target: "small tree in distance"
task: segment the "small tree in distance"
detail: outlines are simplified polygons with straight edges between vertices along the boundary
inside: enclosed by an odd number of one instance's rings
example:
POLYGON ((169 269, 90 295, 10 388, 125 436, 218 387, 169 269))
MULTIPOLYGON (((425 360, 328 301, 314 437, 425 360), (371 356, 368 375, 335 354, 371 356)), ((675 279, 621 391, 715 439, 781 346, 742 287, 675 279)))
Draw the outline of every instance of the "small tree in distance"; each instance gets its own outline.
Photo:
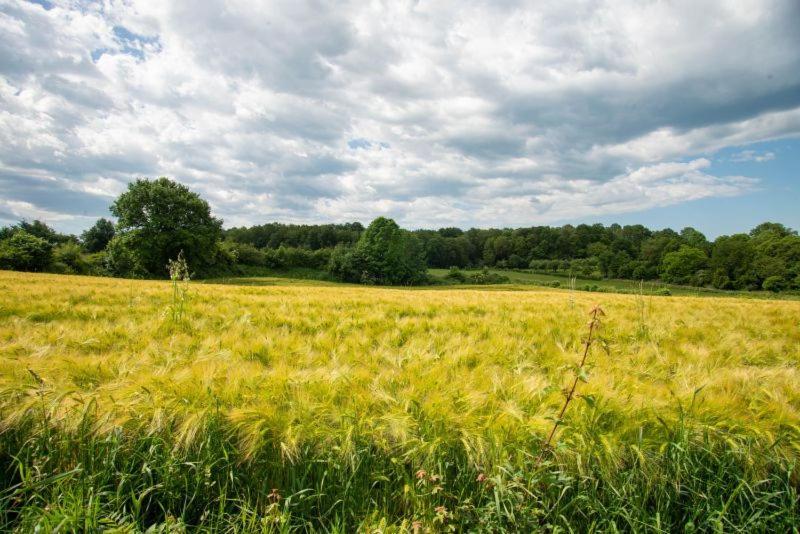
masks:
POLYGON ((332 255, 328 270, 337 277, 350 282, 384 285, 411 285, 423 282, 426 274, 426 268, 424 251, 418 239, 409 232, 400 228, 394 220, 380 216, 369 225, 353 249, 341 247, 337 248, 332 255))
POLYGON ((93 253, 102 251, 113 238, 115 234, 114 224, 110 221, 104 218, 99 218, 93 226, 84 232, 81 236, 82 243, 87 252, 93 253))

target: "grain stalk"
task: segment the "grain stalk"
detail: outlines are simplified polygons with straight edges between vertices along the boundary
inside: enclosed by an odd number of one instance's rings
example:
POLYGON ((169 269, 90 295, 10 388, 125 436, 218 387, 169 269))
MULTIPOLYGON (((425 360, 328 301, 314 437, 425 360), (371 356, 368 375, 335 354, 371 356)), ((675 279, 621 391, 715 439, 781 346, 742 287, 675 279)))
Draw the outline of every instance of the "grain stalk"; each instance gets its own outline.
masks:
POLYGON ((589 330, 586 340, 583 342, 584 350, 582 358, 576 370, 575 377, 571 387, 568 392, 563 405, 544 444, 536 461, 537 466, 541 462, 544 452, 549 449, 556 432, 562 421, 568 407, 575 396, 576 389, 579 381, 588 381, 584 370, 591 345, 594 341, 594 335, 600 324, 600 317, 606 315, 600 306, 596 304, 590 312, 591 319, 588 324, 589 330))

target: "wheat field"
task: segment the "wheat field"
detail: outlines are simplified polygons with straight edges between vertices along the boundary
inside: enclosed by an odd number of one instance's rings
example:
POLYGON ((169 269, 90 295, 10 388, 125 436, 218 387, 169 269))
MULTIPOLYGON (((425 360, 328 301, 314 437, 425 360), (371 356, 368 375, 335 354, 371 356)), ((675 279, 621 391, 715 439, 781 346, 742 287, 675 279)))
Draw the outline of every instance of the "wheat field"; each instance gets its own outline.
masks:
POLYGON ((303 285, 248 286, 188 284, 183 313, 176 319, 171 283, 0 272, 0 466, 3 470, 0 518, 5 529, 142 531, 147 529, 225 531, 387 531, 502 530, 547 531, 797 530, 800 440, 800 302, 599 294, 553 290, 419 289, 303 285), (552 449, 536 460, 579 361, 590 308, 600 303, 606 314, 575 399, 560 424, 552 449))

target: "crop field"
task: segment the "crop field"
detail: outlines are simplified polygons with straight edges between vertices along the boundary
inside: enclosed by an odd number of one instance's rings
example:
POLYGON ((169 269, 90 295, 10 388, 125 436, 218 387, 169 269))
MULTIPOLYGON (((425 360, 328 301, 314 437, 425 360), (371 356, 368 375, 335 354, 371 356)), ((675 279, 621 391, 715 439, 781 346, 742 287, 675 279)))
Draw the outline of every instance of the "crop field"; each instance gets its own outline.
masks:
POLYGON ((443 531, 701 531, 796 532, 800 519, 800 369, 800 302, 728 298, 654 297, 535 288, 522 290, 447 288, 421 290, 296 283, 287 285, 190 284, 174 287, 168 282, 0 272, 0 529, 22 531, 210 531, 219 532, 328 531, 438 532, 443 531), (606 312, 584 371, 578 371, 591 308, 599 303, 606 312), (577 396, 560 421, 556 419, 577 372, 580 377, 577 396), (551 448, 541 447, 555 422, 560 423, 551 448))

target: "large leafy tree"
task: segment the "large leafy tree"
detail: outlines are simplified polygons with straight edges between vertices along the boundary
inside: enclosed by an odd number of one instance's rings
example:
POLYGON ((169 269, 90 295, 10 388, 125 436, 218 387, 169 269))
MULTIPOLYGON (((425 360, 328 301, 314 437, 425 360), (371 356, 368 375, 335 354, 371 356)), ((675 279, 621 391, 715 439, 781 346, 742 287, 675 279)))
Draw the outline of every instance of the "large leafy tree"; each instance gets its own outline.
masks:
POLYGON ((332 255, 330 267, 331 272, 348 281, 386 285, 408 285, 420 283, 424 280, 426 271, 425 256, 424 250, 419 240, 409 232, 399 228, 394 220, 383 217, 379 217, 373 221, 361 236, 354 248, 348 251, 340 248, 332 255))
POLYGON ((140 179, 128 185, 128 190, 117 198, 110 208, 118 220, 117 234, 109 246, 111 268, 116 271, 125 270, 125 266, 135 266, 136 274, 147 276, 166 276, 168 260, 176 258, 181 250, 192 269, 201 272, 213 266, 217 257, 222 221, 212 216, 207 202, 187 187, 164 177, 154 180, 140 179), (123 265, 114 266, 117 257, 123 265))
POLYGON ((93 226, 84 232, 81 237, 85 249, 89 252, 98 252, 103 250, 115 235, 115 231, 114 224, 110 221, 100 217, 93 226))

